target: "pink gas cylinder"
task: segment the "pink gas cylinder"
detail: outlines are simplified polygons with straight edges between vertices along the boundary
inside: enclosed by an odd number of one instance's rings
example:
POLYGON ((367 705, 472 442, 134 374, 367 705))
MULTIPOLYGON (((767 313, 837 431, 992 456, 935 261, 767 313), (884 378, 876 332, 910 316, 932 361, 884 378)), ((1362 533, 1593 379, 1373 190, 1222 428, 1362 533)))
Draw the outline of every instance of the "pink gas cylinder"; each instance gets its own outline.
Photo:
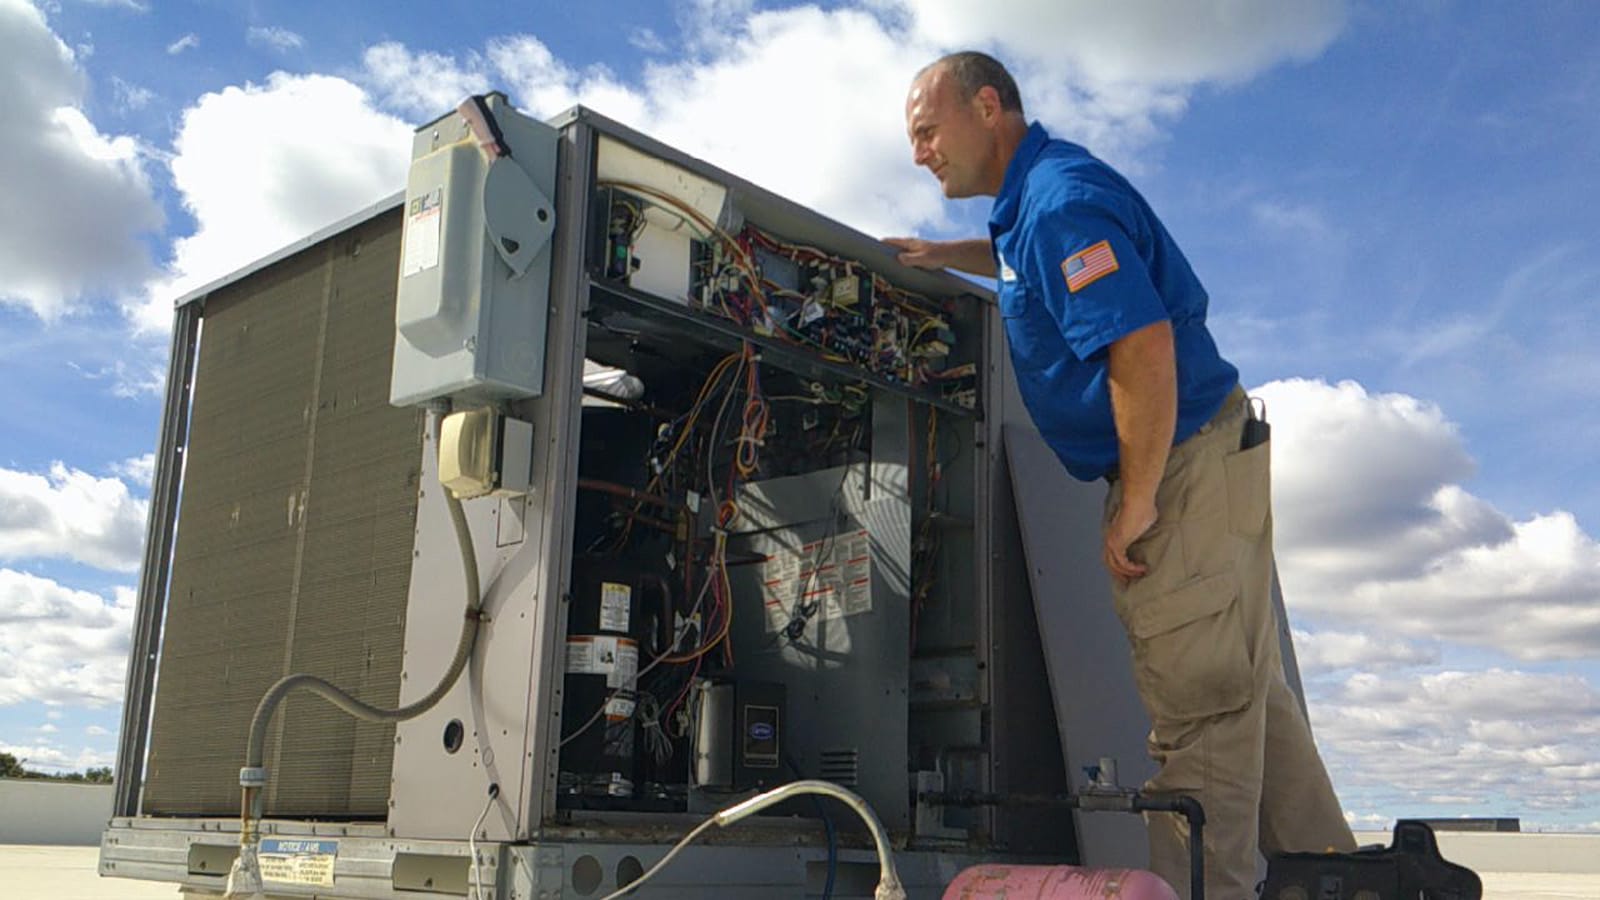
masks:
POLYGON ((1178 895, 1168 883, 1151 872, 1133 869, 988 864, 971 867, 961 872, 945 891, 942 900, 1104 900, 1109 897, 1124 900, 1178 900, 1178 895))

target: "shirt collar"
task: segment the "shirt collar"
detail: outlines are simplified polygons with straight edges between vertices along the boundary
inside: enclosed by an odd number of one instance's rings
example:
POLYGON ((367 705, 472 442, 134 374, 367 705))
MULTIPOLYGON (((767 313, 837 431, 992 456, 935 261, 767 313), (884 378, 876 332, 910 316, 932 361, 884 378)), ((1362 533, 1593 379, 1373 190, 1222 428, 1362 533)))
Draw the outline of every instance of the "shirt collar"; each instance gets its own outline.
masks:
POLYGON ((1042 125, 1035 121, 1029 127, 1008 164, 1001 189, 996 196, 989 220, 991 230, 997 233, 1009 230, 1015 223, 1019 213, 1023 186, 1027 174, 1050 139, 1042 125))

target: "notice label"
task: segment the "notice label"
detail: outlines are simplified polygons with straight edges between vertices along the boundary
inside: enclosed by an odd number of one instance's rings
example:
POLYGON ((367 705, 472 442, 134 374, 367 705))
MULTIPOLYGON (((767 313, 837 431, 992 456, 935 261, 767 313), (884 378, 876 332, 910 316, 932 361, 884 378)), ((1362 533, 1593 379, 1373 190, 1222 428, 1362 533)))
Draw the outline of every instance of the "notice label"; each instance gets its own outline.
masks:
POLYGON ((334 882, 334 865, 337 854, 338 841, 314 840, 262 839, 258 853, 261 875, 264 881, 323 886, 332 886, 334 882))
POLYGON ((408 207, 404 233, 402 268, 402 278, 439 265, 442 224, 442 188, 436 188, 425 195, 413 198, 408 207))

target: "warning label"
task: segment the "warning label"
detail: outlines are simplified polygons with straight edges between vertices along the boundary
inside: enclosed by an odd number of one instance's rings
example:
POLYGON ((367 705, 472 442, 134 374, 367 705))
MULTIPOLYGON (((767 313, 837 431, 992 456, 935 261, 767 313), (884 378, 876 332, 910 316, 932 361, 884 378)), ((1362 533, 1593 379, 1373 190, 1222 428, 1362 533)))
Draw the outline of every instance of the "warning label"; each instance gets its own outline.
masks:
POLYGON ((334 885, 334 866, 337 854, 338 841, 262 839, 258 853, 261 875, 264 880, 287 883, 326 886, 334 885))
POLYGON ((570 674, 604 674, 608 688, 624 687, 631 681, 638 669, 638 644, 634 639, 605 635, 569 636, 567 643, 566 672, 570 674))
POLYGON ((408 207, 408 216, 405 224, 402 257, 402 278, 439 265, 442 222, 442 188, 436 188, 428 194, 412 198, 408 207))
POLYGON ((815 609, 811 619, 834 619, 870 611, 872 607, 870 545, 867 529, 863 529, 804 544, 795 550, 781 549, 772 551, 761 567, 767 631, 777 631, 786 626, 797 610, 815 609))
POLYGON ((602 583, 599 628, 605 631, 627 632, 629 627, 630 613, 631 587, 625 584, 606 582, 602 583))
POLYGON ((638 651, 636 642, 628 639, 618 639, 613 667, 607 674, 607 687, 618 688, 626 686, 631 683, 638 670, 638 651))

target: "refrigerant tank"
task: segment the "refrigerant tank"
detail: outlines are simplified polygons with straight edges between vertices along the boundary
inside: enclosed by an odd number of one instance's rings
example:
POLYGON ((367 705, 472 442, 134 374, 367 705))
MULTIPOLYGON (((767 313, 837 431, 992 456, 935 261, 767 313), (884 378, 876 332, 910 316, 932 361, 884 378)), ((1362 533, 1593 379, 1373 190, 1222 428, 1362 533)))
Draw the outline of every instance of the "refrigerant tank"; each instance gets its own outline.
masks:
POLYGON ((1032 900, 1083 900, 1113 898, 1125 900, 1178 900, 1178 894, 1162 879, 1149 871, 1114 868, 1091 868, 1072 866, 1038 866, 987 864, 969 868, 961 872, 943 893, 943 900, 1001 900, 1005 898, 1028 898, 1032 900))

